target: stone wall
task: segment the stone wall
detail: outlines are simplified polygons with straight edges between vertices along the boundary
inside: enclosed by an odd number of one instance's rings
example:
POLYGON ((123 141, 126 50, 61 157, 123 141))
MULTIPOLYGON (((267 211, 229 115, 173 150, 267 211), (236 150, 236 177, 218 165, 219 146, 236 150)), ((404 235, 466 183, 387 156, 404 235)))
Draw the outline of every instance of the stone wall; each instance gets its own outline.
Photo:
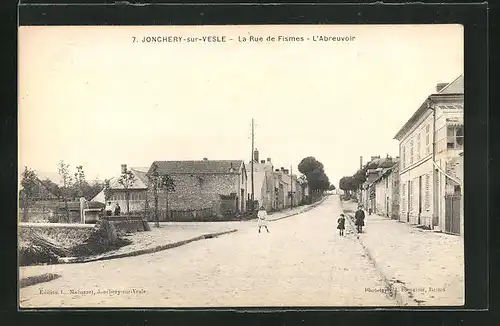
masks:
MULTIPOLYGON (((213 208, 217 214, 221 213, 221 200, 220 195, 224 195, 228 196, 232 193, 236 194, 239 208, 241 208, 241 200, 245 200, 241 196, 241 190, 238 188, 240 175, 236 174, 200 174, 196 175, 182 174, 180 175, 170 175, 175 185, 175 191, 168 193, 168 204, 169 210, 200 210, 209 208, 213 208)), ((158 204, 160 208, 166 208, 166 194, 160 190, 158 193, 158 204)), ((148 204, 150 208, 154 207, 154 196, 152 186, 148 191, 148 204)))

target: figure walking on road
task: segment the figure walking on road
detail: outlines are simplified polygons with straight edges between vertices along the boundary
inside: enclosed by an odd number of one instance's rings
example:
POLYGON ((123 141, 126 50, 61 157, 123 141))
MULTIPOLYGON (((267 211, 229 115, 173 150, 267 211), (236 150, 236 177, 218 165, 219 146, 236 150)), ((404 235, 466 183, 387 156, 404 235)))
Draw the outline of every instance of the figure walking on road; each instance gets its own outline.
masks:
POLYGON ((358 208, 358 209, 355 214, 355 224, 357 228, 358 233, 362 233, 362 228, 364 225, 365 214, 360 205, 358 208))
POLYGON ((345 222, 345 216, 344 214, 340 214, 340 217, 337 222, 338 224, 337 229, 339 229, 339 234, 340 236, 344 236, 345 222))
POLYGON ((261 231, 261 227, 266 227, 264 228, 268 231, 266 232, 269 233, 267 217, 267 213, 263 206, 261 206, 258 212, 258 230, 259 234, 261 231))

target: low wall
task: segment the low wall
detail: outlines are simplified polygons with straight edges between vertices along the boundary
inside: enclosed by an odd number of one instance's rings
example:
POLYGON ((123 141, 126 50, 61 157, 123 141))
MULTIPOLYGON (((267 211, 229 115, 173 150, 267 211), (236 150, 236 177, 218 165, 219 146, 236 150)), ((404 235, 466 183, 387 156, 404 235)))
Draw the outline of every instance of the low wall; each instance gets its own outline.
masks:
POLYGON ((150 231, 149 225, 148 225, 147 221, 140 219, 136 219, 132 220, 118 220, 110 221, 116 229, 118 231, 129 233, 148 231, 150 231))
POLYGON ((89 238, 94 230, 94 225, 88 224, 72 224, 50 223, 19 223, 19 237, 23 238, 26 233, 29 232, 35 231, 50 238, 66 247, 72 247, 80 244, 89 238))

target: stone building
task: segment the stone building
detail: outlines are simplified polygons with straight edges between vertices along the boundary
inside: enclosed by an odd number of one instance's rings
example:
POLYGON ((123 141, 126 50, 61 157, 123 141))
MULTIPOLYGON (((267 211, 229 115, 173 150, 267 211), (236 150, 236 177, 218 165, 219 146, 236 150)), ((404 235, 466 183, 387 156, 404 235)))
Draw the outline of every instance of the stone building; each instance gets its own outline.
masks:
POLYGON ((424 225, 445 232, 456 234, 460 234, 459 210, 462 190, 454 178, 446 173, 447 163, 459 156, 463 149, 463 127, 464 79, 463 74, 450 83, 441 83, 436 86, 436 92, 428 96, 422 104, 394 137, 399 141, 400 157, 400 220, 414 224, 424 225))
MULTIPOLYGON (((151 166, 147 174, 149 177, 155 169, 158 173, 170 176, 175 186, 175 190, 171 192, 158 191, 158 204, 160 209, 169 212, 167 219, 172 219, 173 212, 193 212, 193 214, 206 214, 207 219, 211 215, 220 216, 232 216, 245 213, 247 197, 247 174, 244 162, 240 160, 210 160, 206 159, 195 161, 155 161, 151 166)), ((154 207, 154 187, 150 186, 148 190, 148 207, 154 207)))
MULTIPOLYGON (((133 167, 127 168, 127 164, 121 164, 121 173, 110 179, 110 188, 111 192, 109 200, 113 206, 117 203, 119 204, 122 213, 127 213, 127 192, 119 182, 121 175, 127 170, 131 171, 134 176, 134 180, 128 191, 129 193, 129 203, 130 213, 134 213, 141 212, 144 208, 144 204, 148 187, 148 181, 146 174, 148 168, 142 167, 133 167)), ((106 202, 105 198, 104 189, 91 200, 103 203, 106 202)))

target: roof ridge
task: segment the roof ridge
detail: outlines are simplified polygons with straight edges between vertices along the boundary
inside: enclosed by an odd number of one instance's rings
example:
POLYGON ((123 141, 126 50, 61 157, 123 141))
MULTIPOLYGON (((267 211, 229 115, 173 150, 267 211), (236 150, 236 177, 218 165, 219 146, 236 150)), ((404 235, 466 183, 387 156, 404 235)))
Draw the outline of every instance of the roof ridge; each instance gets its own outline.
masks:
POLYGON ((450 82, 438 92, 436 93, 439 94, 440 94, 445 90, 451 85, 455 82, 461 77, 464 75, 462 74, 459 75, 459 76, 455 78, 452 82, 450 82))

